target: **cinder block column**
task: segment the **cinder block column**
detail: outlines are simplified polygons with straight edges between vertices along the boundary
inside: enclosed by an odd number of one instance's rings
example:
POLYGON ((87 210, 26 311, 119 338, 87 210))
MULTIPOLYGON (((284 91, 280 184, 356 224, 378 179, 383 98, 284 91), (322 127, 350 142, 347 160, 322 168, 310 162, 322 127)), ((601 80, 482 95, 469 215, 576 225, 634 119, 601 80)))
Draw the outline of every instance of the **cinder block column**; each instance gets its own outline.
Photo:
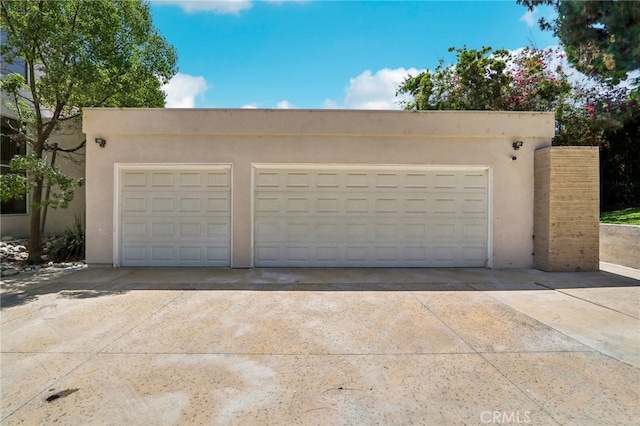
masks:
POLYGON ((595 271, 599 269, 599 151, 597 147, 546 147, 535 152, 534 233, 534 267, 549 272, 560 271, 595 271))

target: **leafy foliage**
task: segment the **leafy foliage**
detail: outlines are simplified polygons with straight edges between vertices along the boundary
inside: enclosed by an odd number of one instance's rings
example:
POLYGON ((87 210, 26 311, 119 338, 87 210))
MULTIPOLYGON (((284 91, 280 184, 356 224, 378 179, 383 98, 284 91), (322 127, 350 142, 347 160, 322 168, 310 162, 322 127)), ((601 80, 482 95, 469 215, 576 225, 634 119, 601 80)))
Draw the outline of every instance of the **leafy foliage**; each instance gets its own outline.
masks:
POLYGON ((572 96, 557 112, 558 132, 553 143, 564 145, 600 145, 601 175, 601 206, 604 210, 640 205, 640 91, 638 87, 638 78, 628 78, 628 72, 640 69, 640 1, 609 1, 517 0, 531 11, 540 4, 554 7, 558 17, 552 21, 541 19, 539 23, 542 29, 553 31, 559 38, 566 52, 569 62, 579 71, 600 82, 588 89, 576 88, 572 96), (615 87, 622 80, 626 80, 627 88, 615 87))
POLYGON ((539 22, 542 29, 551 30, 560 40, 568 55, 568 59, 581 73, 602 79, 610 79, 613 84, 625 79, 629 71, 640 69, 640 1, 578 1, 556 0, 516 0, 530 10, 540 5, 553 6, 558 16, 552 23, 542 18, 539 22))
POLYGON ((26 61, 27 79, 17 74, 4 75, 0 86, 8 101, 6 106, 14 112, 18 125, 14 130, 30 148, 30 156, 12 161, 11 169, 27 175, 3 175, 0 182, 4 197, 21 197, 31 190, 32 200, 30 230, 31 246, 29 262, 40 262, 41 245, 40 210, 44 205, 66 207, 73 194, 72 186, 83 182, 63 177, 59 170, 45 162, 47 151, 74 153, 85 144, 71 149, 62 149, 49 142, 50 137, 61 129, 63 123, 81 118, 82 107, 164 107, 165 95, 160 88, 177 72, 175 49, 154 29, 148 4, 141 0, 0 0, 0 22, 7 37, 0 47, 3 60, 10 64, 18 60, 26 61), (43 200, 43 189, 51 185, 58 185, 52 200, 43 200))
POLYGON ((427 70, 416 76, 408 76, 398 89, 398 94, 411 94, 413 101, 404 102, 403 107, 409 110, 495 110, 528 111, 552 111, 569 92, 571 88, 566 76, 561 68, 550 69, 550 58, 554 53, 553 49, 541 50, 528 48, 514 54, 506 50, 494 50, 490 47, 484 47, 480 50, 463 48, 449 48, 450 52, 456 50, 456 64, 448 67, 441 61, 434 71, 427 70))
POLYGON ((613 87, 606 83, 602 83, 583 88, 576 88, 571 97, 556 111, 557 133, 553 141, 554 145, 587 145, 600 147, 601 191, 600 199, 602 211, 640 205, 640 104, 630 96, 629 88, 613 87))
POLYGON ((164 107, 164 94, 159 88, 175 74, 176 53, 174 49, 158 33, 153 26, 148 6, 140 0, 64 0, 51 1, 14 0, 1 2, 2 23, 7 33, 7 41, 1 52, 6 61, 10 63, 16 58, 22 58, 27 62, 33 103, 52 108, 54 119, 78 114, 81 107, 100 106, 164 107), (55 117, 59 108, 60 116, 55 117))
POLYGON ((52 260, 57 261, 83 260, 85 257, 85 225, 83 220, 80 216, 76 215, 73 225, 67 228, 61 239, 57 240, 55 245, 51 253, 52 260))
MULTIPOLYGON (((501 92, 507 83, 506 76, 503 72, 507 65, 506 60, 509 54, 504 50, 499 50, 492 53, 491 47, 485 47, 480 50, 469 50, 465 48, 457 49, 457 64, 453 67, 445 66, 442 59, 434 71, 427 70, 414 77, 408 76, 398 90, 399 93, 407 93, 413 96, 414 100, 403 105, 405 109, 432 110, 452 109, 456 110, 473 109, 479 110, 500 109, 502 100, 501 92)), ((454 47, 448 50, 453 51, 454 47)))
POLYGON ((1 200, 5 201, 23 196, 28 193, 36 186, 36 182, 27 176, 39 176, 43 181, 45 187, 53 187, 54 191, 48 200, 42 200, 38 203, 31 205, 40 208, 47 204, 54 208, 66 208, 73 199, 75 187, 84 185, 84 178, 75 179, 65 175, 55 166, 51 166, 47 161, 32 154, 28 154, 25 156, 16 156, 11 160, 10 165, 12 173, 4 175, 0 180, 1 200))
POLYGON ((514 53, 485 47, 480 50, 470 50, 466 48, 457 49, 457 63, 452 66, 446 66, 441 62, 434 71, 426 71, 416 76, 408 76, 399 88, 397 93, 410 94, 413 99, 403 105, 407 109, 430 110, 446 109, 462 110, 556 111, 556 135, 553 140, 553 145, 587 145, 600 147, 601 175, 601 208, 607 210, 640 205, 640 110, 638 100, 633 97, 637 92, 627 88, 613 86, 610 81, 590 81, 586 87, 572 87, 561 66, 551 66, 563 53, 552 50, 527 49, 514 53))

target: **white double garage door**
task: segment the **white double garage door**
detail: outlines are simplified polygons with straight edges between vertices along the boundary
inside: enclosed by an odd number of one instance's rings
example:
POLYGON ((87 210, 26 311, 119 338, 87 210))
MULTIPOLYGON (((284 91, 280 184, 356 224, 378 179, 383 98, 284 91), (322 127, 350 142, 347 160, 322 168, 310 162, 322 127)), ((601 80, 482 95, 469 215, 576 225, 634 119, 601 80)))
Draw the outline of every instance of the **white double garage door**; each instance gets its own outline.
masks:
MULTIPOLYGON (((415 166, 255 165, 253 169, 252 213, 239 216, 251 221, 253 267, 415 267, 445 266, 487 267, 488 252, 489 182, 487 168, 421 167, 415 166)), ((116 264, 124 266, 232 266, 231 166, 189 166, 121 167, 118 177, 119 184, 116 264)))

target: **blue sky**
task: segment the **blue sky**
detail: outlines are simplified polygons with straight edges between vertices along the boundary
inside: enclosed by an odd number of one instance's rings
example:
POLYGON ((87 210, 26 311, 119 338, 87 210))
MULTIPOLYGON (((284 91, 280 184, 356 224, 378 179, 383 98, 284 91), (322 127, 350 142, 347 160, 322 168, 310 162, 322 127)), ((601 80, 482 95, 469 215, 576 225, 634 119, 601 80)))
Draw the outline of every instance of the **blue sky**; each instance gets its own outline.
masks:
POLYGON ((531 45, 541 48, 559 45, 549 32, 539 31, 535 20, 552 12, 548 9, 541 9, 532 14, 514 1, 335 1, 323 0, 291 1, 243 0, 209 1, 152 0, 151 7, 154 23, 166 39, 177 48, 179 72, 166 87, 168 107, 225 108, 316 108, 399 109, 394 91, 407 74, 436 66, 441 58, 450 64, 455 56, 447 50, 451 46, 506 48, 512 50, 531 45))

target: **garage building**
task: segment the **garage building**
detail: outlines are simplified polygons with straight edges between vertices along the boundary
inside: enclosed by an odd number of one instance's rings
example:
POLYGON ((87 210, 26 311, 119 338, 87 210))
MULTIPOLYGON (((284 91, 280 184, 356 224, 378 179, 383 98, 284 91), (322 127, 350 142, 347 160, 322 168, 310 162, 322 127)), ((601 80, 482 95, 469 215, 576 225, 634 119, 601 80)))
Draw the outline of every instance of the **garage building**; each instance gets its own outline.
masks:
POLYGON ((118 266, 263 267, 533 267, 534 191, 534 151, 550 146, 554 131, 553 113, 358 111, 307 110, 161 109, 85 109, 83 127, 87 137, 87 263, 118 266))

